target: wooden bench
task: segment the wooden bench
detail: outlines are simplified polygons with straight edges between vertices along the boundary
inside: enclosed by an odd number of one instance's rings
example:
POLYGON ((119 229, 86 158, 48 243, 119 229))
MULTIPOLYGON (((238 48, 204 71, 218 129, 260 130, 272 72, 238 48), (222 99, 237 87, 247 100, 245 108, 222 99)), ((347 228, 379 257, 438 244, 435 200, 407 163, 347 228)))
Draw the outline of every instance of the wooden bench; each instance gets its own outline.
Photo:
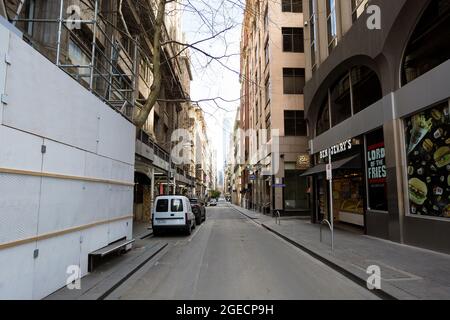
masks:
POLYGON ((111 244, 107 246, 97 250, 89 254, 89 271, 92 271, 94 267, 94 257, 98 257, 102 258, 111 253, 118 251, 135 242, 135 239, 127 240, 126 239, 111 244))

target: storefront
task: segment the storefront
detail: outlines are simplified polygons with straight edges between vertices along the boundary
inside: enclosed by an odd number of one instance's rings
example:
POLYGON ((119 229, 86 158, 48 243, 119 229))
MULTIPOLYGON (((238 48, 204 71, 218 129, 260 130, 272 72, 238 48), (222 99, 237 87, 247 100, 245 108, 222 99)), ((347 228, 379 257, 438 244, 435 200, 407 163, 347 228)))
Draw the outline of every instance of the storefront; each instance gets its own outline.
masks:
POLYGON ((313 222, 319 222, 330 218, 330 189, 326 174, 326 168, 331 154, 332 164, 332 196, 334 221, 360 227, 365 228, 365 216, 367 209, 387 212, 387 186, 386 181, 387 173, 386 169, 383 130, 379 129, 362 136, 350 139, 321 151, 314 155, 315 166, 303 174, 306 176, 311 176, 313 180, 315 201, 314 213, 312 218, 313 222))

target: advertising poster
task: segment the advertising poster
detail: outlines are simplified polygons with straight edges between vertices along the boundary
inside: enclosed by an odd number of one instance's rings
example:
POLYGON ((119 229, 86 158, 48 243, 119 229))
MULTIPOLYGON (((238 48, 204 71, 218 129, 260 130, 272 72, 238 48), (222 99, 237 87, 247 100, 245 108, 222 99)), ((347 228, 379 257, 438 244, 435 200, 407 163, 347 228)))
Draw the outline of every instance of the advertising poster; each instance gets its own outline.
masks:
POLYGON ((406 135, 408 167, 408 189, 410 204, 410 213, 414 215, 418 215, 450 218, 450 127, 449 106, 447 102, 415 115, 406 120, 406 135))
POLYGON ((367 144, 367 162, 366 166, 367 170, 368 191, 369 197, 369 206, 371 210, 388 211, 387 200, 387 177, 386 158, 383 129, 379 129, 371 133, 366 136, 367 144))

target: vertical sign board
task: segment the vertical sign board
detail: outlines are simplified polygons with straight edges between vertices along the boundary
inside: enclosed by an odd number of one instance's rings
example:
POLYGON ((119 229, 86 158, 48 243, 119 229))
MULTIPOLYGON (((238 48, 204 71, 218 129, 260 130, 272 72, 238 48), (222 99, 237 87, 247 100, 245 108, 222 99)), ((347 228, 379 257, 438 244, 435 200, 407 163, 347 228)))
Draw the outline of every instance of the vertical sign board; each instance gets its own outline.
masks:
POLYGON ((331 164, 327 164, 326 167, 326 177, 328 181, 332 180, 332 166, 331 164))
POLYGON ((388 210, 387 201, 387 173, 386 162, 385 145, 382 130, 378 130, 366 136, 367 142, 367 170, 368 194, 369 198, 368 200, 369 208, 373 210, 386 211, 388 210))

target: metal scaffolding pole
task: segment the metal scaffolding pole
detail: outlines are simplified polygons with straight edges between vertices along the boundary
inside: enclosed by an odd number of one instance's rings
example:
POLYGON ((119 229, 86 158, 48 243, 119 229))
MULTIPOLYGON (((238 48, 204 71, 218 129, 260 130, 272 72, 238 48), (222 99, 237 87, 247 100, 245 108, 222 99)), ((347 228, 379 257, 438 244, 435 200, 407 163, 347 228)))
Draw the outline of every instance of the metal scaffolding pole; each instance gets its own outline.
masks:
POLYGON ((96 44, 97 29, 98 17, 98 0, 95 0, 94 18, 93 29, 92 54, 91 52, 91 65, 90 86, 90 90, 93 91, 94 78, 95 64, 96 44))
POLYGON ((56 63, 56 64, 59 68, 60 64, 60 60, 61 46, 61 41, 63 24, 63 20, 64 4, 64 0, 61 0, 60 3, 60 12, 58 21, 58 25, 57 44, 56 63))

